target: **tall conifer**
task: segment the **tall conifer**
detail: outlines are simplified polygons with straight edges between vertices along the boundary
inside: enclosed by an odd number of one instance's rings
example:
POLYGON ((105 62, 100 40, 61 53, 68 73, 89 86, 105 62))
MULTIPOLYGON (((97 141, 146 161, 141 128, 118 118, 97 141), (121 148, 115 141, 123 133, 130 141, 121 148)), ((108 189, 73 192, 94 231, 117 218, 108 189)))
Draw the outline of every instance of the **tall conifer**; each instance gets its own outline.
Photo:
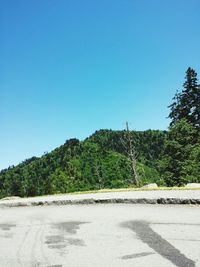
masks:
POLYGON ((195 127, 200 129, 200 85, 198 85, 197 81, 197 74, 194 69, 193 69, 189 67, 186 72, 185 83, 183 84, 183 88, 182 92, 178 92, 176 93, 174 99, 173 97, 173 102, 169 107, 171 110, 169 116, 172 119, 171 124, 172 126, 182 119, 185 119, 195 127))

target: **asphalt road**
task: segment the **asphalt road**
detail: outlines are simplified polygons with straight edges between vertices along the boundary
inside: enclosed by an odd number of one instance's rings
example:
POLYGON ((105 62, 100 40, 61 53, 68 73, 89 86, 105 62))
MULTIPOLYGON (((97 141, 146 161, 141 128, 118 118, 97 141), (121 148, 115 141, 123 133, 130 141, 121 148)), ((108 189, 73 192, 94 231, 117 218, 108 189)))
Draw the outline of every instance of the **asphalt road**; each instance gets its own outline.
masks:
POLYGON ((152 205, 107 204, 105 205, 84 205, 52 206, 5 208, 0 208, 0 267, 15 267, 21 266, 28 267, 34 267, 38 266, 43 267, 90 267, 108 267, 113 266, 118 267, 128 266, 141 267, 170 267, 174 266, 183 267, 187 267, 200 266, 200 206, 152 205))

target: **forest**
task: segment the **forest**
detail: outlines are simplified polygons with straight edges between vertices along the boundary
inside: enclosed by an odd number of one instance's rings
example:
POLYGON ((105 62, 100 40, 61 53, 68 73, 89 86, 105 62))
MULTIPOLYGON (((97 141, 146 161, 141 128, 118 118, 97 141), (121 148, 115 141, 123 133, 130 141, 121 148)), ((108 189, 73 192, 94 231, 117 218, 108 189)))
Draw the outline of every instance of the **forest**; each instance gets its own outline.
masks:
POLYGON ((33 157, 24 161, 16 166, 11 166, 5 169, 0 172, 0 198, 8 196, 19 196, 24 197, 80 191, 94 190, 106 188, 117 188, 138 187, 150 183, 156 183, 160 186, 182 186, 189 182, 200 182, 200 87, 195 70, 189 67, 186 72, 185 81, 181 89, 177 91, 169 107, 169 112, 170 124, 167 131, 156 130, 136 131, 129 130, 128 123, 126 129, 121 131, 107 130, 102 129, 97 131, 83 141, 74 138, 66 141, 65 143, 51 152, 47 153, 40 157, 33 157))

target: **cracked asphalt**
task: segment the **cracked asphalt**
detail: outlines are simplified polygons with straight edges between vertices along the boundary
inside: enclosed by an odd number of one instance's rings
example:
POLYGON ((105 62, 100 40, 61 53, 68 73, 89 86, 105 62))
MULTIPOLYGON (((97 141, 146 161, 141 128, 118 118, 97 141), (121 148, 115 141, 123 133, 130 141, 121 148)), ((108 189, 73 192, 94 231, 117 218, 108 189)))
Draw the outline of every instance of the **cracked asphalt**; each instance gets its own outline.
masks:
POLYGON ((0 267, 16 267, 20 266, 29 267, 58 267, 71 266, 69 267, 95 266, 99 267, 106 266, 127 266, 170 267, 174 266, 183 267, 200 267, 200 206, 160 205, 102 204, 96 205, 81 205, 22 207, 12 208, 0 208, 0 267))

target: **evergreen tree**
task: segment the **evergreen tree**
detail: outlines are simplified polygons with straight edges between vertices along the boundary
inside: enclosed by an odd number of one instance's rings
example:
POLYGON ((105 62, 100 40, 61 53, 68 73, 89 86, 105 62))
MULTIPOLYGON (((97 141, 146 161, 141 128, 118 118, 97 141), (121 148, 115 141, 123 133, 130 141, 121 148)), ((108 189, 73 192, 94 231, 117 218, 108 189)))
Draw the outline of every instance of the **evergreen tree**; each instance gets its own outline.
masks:
POLYGON ((161 163, 161 172, 163 173, 163 177, 165 182, 168 186, 181 186, 189 182, 195 181, 191 174, 192 173, 189 167, 190 163, 191 156, 193 161, 193 165, 196 171, 199 167, 199 163, 196 160, 198 156, 198 146, 195 141, 194 136, 196 136, 198 130, 184 119, 182 119, 174 125, 169 128, 168 137, 165 143, 164 155, 163 159, 161 163), (192 157, 192 151, 194 151, 194 156, 192 157))
POLYGON ((174 125, 177 122, 184 118, 185 119, 195 127, 200 129, 200 87, 197 82, 197 74, 194 69, 193 69, 189 67, 186 72, 185 83, 183 84, 183 88, 182 92, 177 92, 174 98, 173 97, 174 102, 168 107, 171 109, 169 116, 172 120, 170 125, 174 125))
POLYGON ((199 177, 198 173, 199 169, 199 163, 198 161, 200 148, 199 145, 200 114, 200 87, 197 82, 197 74, 192 68, 188 68, 186 74, 186 80, 183 85, 183 89, 181 93, 176 93, 175 97, 173 98, 174 102, 170 105, 171 111, 169 116, 172 120, 170 126, 167 139, 166 138, 163 161, 161 163, 161 172, 163 172, 163 176, 165 181, 167 185, 174 186, 174 185, 179 186, 189 182, 199 181, 199 177))

